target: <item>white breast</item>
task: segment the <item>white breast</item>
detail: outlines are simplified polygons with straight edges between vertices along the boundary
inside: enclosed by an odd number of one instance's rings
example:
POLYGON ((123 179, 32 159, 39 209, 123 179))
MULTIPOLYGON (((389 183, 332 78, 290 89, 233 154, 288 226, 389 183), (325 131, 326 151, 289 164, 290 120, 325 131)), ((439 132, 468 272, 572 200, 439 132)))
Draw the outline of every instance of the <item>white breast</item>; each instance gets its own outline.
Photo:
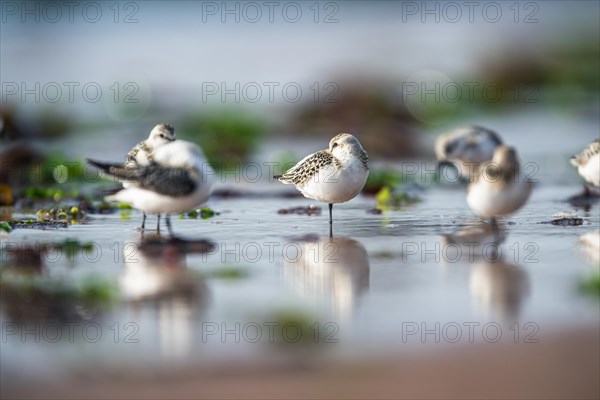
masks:
POLYGON ((591 157, 585 165, 579 165, 578 170, 579 174, 585 179, 585 181, 597 187, 600 187, 600 153, 591 157))
POLYGON ((493 217, 507 215, 519 209, 527 200, 531 192, 531 183, 522 178, 517 181, 505 186, 501 186, 494 182, 489 182, 482 180, 471 186, 467 198, 467 202, 470 208, 478 215, 482 217, 493 217))
POLYGON ((315 175, 302 185, 298 185, 298 188, 305 197, 314 199, 321 202, 328 203, 342 203, 350 200, 358 195, 366 182, 368 174, 360 160, 355 159, 340 168, 332 165, 323 168, 315 175))

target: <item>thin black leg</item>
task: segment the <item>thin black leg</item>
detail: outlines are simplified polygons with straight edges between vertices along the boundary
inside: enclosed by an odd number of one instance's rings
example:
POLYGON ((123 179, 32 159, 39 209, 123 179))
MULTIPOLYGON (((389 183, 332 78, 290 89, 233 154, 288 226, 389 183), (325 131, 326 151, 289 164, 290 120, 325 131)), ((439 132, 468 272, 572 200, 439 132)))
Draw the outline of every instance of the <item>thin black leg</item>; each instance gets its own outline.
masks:
POLYGON ((169 236, 173 236, 173 233, 170 219, 170 215, 168 213, 165 217, 165 219, 169 234, 171 235, 169 236))
POLYGON ((333 236, 332 225, 332 212, 333 204, 331 203, 329 203, 329 226, 330 230, 329 231, 329 236, 331 237, 333 236))
POLYGON ((491 220, 491 224, 492 232, 494 237, 494 241, 497 245, 500 239, 499 231, 499 227, 497 221, 495 217, 492 217, 491 220))
POLYGON ((157 225, 156 230, 158 234, 160 231, 160 221, 161 217, 160 213, 158 214, 157 215, 157 225))
POLYGON ((143 212, 143 218, 141 227, 142 231, 145 229, 145 225, 146 219, 147 217, 145 212, 143 212))

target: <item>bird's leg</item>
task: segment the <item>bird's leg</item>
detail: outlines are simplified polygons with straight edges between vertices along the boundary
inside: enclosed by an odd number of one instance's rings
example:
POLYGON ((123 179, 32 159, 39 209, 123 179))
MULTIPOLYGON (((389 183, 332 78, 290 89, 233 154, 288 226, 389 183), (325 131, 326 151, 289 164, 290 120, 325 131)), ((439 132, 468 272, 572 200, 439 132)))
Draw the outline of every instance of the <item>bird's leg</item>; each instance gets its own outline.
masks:
POLYGON ((157 225, 156 230, 158 234, 160 231, 160 221, 161 217, 160 213, 158 214, 157 215, 157 225))
POLYGON ((173 237, 173 233, 170 219, 170 215, 168 214, 166 214, 165 219, 168 230, 170 236, 173 237))
POLYGON ((146 217, 147 217, 145 212, 143 212, 143 218, 141 228, 142 232, 145 228, 146 217))
POLYGON ((331 203, 329 203, 329 222, 330 232, 329 236, 331 237, 333 236, 332 227, 332 212, 333 204, 331 203))
POLYGON ((491 227, 494 239, 494 243, 497 244, 498 244, 500 236, 499 233, 499 229, 496 218, 492 216, 491 221, 491 227))

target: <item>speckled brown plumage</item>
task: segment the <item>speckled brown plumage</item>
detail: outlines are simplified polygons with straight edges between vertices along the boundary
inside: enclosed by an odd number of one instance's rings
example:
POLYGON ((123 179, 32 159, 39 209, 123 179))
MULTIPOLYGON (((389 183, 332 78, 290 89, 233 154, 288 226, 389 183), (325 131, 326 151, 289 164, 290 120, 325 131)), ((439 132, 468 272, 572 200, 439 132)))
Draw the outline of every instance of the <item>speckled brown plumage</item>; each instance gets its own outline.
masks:
POLYGON ((589 160, 591 158, 596 154, 600 153, 600 139, 596 139, 590 144, 580 153, 576 155, 571 158, 571 163, 575 166, 585 165, 589 160))
POLYGON ((318 152, 317 152, 300 162, 282 175, 279 179, 281 182, 294 184, 295 185, 301 185, 317 174, 319 170, 329 165, 335 165, 340 168, 340 164, 338 160, 330 154, 328 150, 323 150, 318 152))

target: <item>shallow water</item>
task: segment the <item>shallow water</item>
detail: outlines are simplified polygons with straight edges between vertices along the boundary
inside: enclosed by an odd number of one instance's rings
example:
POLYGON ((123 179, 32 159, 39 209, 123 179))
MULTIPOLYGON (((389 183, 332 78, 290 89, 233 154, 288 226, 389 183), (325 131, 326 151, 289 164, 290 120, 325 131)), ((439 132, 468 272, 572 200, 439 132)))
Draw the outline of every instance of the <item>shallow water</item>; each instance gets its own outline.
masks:
MULTIPOLYGON (((421 194, 422 201, 401 210, 372 214, 375 199, 362 196, 334 208, 334 239, 328 238, 327 206, 316 216, 278 214, 279 209, 314 204, 308 199, 280 195, 291 187, 269 182, 229 182, 221 186, 249 192, 252 196, 211 198, 208 205, 220 214, 208 220, 172 218, 175 233, 186 242, 155 242, 149 229, 142 247, 141 214, 134 210, 105 215, 91 215, 79 224, 56 230, 17 229, 2 237, 3 261, 9 247, 75 239, 93 244, 93 251, 68 258, 67 254, 54 252, 42 257, 41 278, 79 285, 89 279, 114 285, 118 298, 106 309, 93 310, 79 302, 32 296, 21 298, 17 305, 3 299, 0 314, 2 326, 2 379, 55 378, 102 374, 124 375, 195 365, 277 362, 301 366, 314 361, 377 357, 397 353, 430 351, 471 342, 535 342, 558 331, 600 324, 600 301, 578 289, 582 280, 599 270, 600 208, 597 201, 588 209, 576 208, 565 200, 583 189, 575 170, 568 165, 567 157, 598 134, 596 119, 569 119, 538 111, 499 120, 483 116, 480 122, 506 132, 506 141, 518 147, 522 160, 537 167, 526 171, 539 181, 527 205, 516 214, 502 221, 495 236, 486 224, 474 217, 465 202, 465 187, 456 184, 428 185, 421 194), (544 225, 558 212, 570 212, 584 218, 581 226, 544 225), (570 126, 570 142, 561 142, 563 126, 570 126), (523 119, 538 121, 535 126, 528 126, 523 119), (215 246, 202 253, 206 241, 215 246), (525 136, 521 126, 529 127, 525 136)), ((322 148, 320 141, 292 143, 266 142, 255 159, 268 159, 279 148, 293 148, 302 154, 322 148)), ((85 138, 74 148, 92 158, 118 159, 109 139, 90 145, 85 138)), ((426 173, 435 170, 431 159, 415 164, 426 173)), ((405 164, 385 164, 406 172, 405 164)), ((155 217, 148 218, 147 227, 155 227, 155 217)))
MULTIPOLYGON (((365 212, 374 206, 373 198, 361 197, 334 208, 334 239, 329 239, 326 207, 320 216, 278 215, 278 208, 312 204, 303 198, 213 198, 209 204, 221 214, 209 220, 173 219, 175 234, 188 240, 206 239, 217 246, 207 253, 184 251, 175 244, 155 244, 139 249, 141 216, 134 210, 124 221, 119 214, 95 215, 86 223, 59 230, 15 230, 1 242, 4 249, 12 243, 56 242, 68 238, 94 242, 96 253, 76 256, 71 263, 64 254, 44 259, 46 275, 76 281, 91 276, 115 283, 120 299, 109 309, 90 315, 78 310, 69 325, 46 320, 17 320, 4 301, 1 317, 3 328, 2 356, 4 376, 47 376, 97 373, 101 365, 111 371, 144 365, 151 369, 170 361, 178 365, 292 357, 296 361, 308 355, 334 359, 371 356, 468 342, 542 340, 544 335, 572 326, 599 325, 599 299, 585 296, 578 289, 579 281, 598 269, 599 204, 587 211, 574 208, 562 200, 580 190, 580 186, 539 185, 525 208, 503 222, 496 238, 466 207, 463 188, 456 186, 435 186, 423 192, 423 201, 406 209, 375 215, 365 212), (567 227, 541 224, 559 211, 572 211, 585 219, 583 225, 567 227), (217 271, 233 269, 240 275, 221 277, 217 271), (585 234, 591 235, 592 248, 581 240, 585 234), (504 239, 494 254, 494 242, 504 239), (43 367, 51 362, 56 368, 43 367)), ((152 228, 156 222, 152 216, 146 224, 152 228)))

